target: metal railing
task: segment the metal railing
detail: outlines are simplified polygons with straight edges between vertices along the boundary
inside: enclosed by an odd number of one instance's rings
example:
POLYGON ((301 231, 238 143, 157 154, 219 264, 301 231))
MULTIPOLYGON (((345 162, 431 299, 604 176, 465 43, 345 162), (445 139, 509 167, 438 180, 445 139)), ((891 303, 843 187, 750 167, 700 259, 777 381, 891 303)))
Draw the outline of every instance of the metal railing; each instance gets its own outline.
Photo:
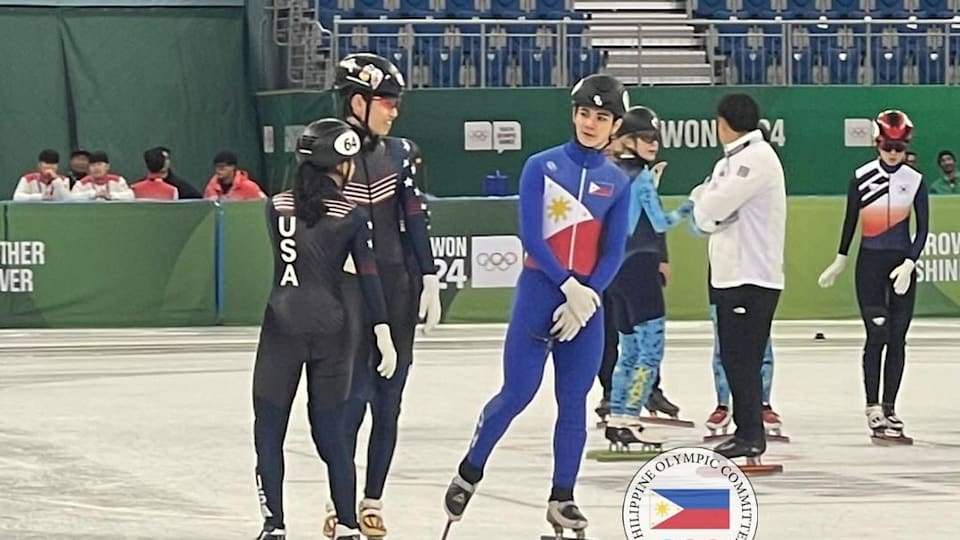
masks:
MULTIPOLYGON (((928 19, 713 20, 705 19, 674 20, 626 18, 616 20, 616 27, 631 27, 627 32, 611 31, 589 20, 407 19, 344 19, 338 16, 315 45, 335 59, 351 52, 371 51, 391 58, 406 75, 412 87, 493 87, 568 86, 587 73, 606 71, 641 84, 669 84, 671 73, 706 73, 700 84, 729 85, 907 84, 951 85, 960 82, 960 20, 928 19)), ((327 69, 332 69, 336 62, 327 62, 327 69)))

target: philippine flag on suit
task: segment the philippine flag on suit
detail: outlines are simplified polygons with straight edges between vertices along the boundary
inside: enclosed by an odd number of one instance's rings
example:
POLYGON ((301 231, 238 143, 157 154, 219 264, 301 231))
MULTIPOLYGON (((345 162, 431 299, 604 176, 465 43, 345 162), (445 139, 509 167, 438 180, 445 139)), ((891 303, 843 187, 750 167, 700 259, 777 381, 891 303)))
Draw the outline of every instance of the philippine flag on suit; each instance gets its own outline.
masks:
POLYGON ((652 529, 728 529, 730 520, 730 497, 728 489, 656 489, 650 503, 650 521, 652 529))

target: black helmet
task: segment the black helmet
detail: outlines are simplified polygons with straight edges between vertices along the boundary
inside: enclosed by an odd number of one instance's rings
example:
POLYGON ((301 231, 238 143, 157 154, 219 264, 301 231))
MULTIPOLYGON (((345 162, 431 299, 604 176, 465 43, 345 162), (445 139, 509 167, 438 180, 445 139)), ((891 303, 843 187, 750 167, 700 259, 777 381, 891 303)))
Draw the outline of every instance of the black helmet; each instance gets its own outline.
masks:
POLYGON ((320 169, 326 171, 332 170, 340 163, 350 159, 360 151, 361 144, 359 136, 350 125, 343 121, 335 118, 325 118, 310 123, 298 138, 296 152, 298 163, 308 162, 314 164, 320 169))
POLYGON ((405 80, 397 67, 384 57, 370 53, 356 53, 344 57, 337 65, 333 89, 348 97, 355 93, 359 93, 369 97, 375 96, 396 97, 400 96, 405 87, 405 80))
POLYGON ((623 121, 616 134, 617 137, 628 135, 637 135, 651 143, 654 140, 661 142, 660 126, 661 126, 660 120, 653 110, 643 106, 634 106, 627 110, 623 118, 623 121))
POLYGON ((599 108, 609 112, 616 118, 623 117, 629 105, 629 97, 623 84, 614 77, 603 74, 594 74, 581 79, 573 88, 571 92, 571 98, 574 106, 586 106, 599 108))

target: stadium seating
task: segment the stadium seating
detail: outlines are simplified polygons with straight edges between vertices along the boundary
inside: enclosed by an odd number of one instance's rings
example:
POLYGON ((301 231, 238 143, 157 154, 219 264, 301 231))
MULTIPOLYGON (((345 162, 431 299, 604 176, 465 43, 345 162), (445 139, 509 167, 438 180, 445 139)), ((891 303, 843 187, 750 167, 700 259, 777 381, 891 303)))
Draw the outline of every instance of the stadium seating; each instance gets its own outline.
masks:
POLYGON ((727 82, 739 84, 767 84, 788 78, 791 84, 943 84, 960 63, 960 33, 954 28, 949 36, 945 34, 945 25, 915 24, 883 24, 888 19, 933 18, 950 19, 960 15, 960 0, 693 0, 694 16, 716 20, 715 39, 711 42, 714 54, 724 60, 732 75, 727 82), (788 41, 782 24, 743 24, 739 18, 793 20, 788 41), (820 18, 845 20, 838 25, 815 20, 820 18), (810 24, 796 24, 796 20, 809 20, 810 24), (771 76, 778 70, 784 70, 776 77, 771 76))
MULTIPOLYGON (((586 46, 582 38, 583 25, 567 25, 567 40, 561 45, 555 21, 567 18, 576 21, 584 19, 583 14, 568 9, 571 0, 316 0, 318 19, 327 28, 333 28, 333 17, 339 16, 337 48, 340 55, 352 52, 370 51, 402 60, 398 65, 415 87, 475 86, 482 82, 489 86, 539 86, 568 85, 580 77, 599 71, 603 61, 603 54, 586 46), (462 23, 446 25, 428 23, 431 18, 462 18, 462 23), (565 52, 569 63, 565 80, 560 80, 560 57, 565 52), (390 19, 423 19, 423 24, 389 24, 390 19), (478 24, 474 18, 501 20, 511 24, 478 24), (351 19, 384 19, 384 23, 364 25, 351 19)), ((750 0, 762 3, 770 0, 750 0)))
MULTIPOLYGON (((960 32, 945 33, 944 25, 884 24, 887 19, 930 18, 950 19, 960 15, 960 0, 691 0, 695 17, 716 21, 711 46, 713 54, 724 62, 731 83, 742 84, 943 84, 960 63, 960 32), (789 26, 790 40, 784 24, 755 24, 755 20, 810 21, 789 26), (840 23, 817 20, 840 19, 840 23), (750 19, 748 25, 737 19, 750 19)), ((334 16, 340 16, 338 54, 370 50, 394 58, 415 87, 477 86, 543 86, 566 85, 603 68, 605 53, 589 46, 582 24, 567 25, 563 41, 554 22, 566 18, 579 22, 586 17, 570 9, 571 0, 315 0, 320 23, 331 28, 334 16), (390 25, 391 18, 419 19, 423 23, 390 25), (385 23, 366 25, 350 22, 359 18, 383 19, 385 23), (431 18, 460 19, 457 24, 429 24, 431 18)))

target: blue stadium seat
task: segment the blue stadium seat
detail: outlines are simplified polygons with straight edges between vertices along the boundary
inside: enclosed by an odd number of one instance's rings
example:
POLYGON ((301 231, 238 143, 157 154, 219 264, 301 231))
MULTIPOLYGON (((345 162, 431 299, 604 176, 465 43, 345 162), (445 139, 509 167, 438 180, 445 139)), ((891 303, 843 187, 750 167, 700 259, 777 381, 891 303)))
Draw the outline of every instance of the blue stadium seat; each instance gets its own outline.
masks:
POLYGON ((898 85, 902 83, 902 70, 906 54, 896 49, 879 50, 870 56, 873 69, 874 80, 874 84, 898 85))
POLYGON ((919 84, 944 84, 946 80, 946 58, 945 51, 941 48, 923 48, 918 53, 916 57, 919 79, 919 84))
POLYGON ((695 16, 703 18, 722 19, 727 19, 734 14, 730 11, 727 5, 727 0, 696 0, 695 16))
POLYGON ((391 50, 398 47, 399 41, 399 37, 400 25, 390 24, 379 25, 381 24, 368 26, 369 38, 369 45, 372 51, 387 50, 391 50))
POLYGON ((479 78, 481 71, 481 64, 485 71, 484 78, 484 84, 488 87, 500 87, 504 86, 506 77, 506 69, 508 58, 505 50, 501 49, 487 49, 484 53, 480 54, 474 53, 471 60, 474 62, 479 78))
POLYGON ((785 19, 800 19, 815 18, 819 16, 820 14, 816 7, 815 0, 788 0, 786 9, 780 15, 785 19))
POLYGON ((775 13, 772 7, 771 0, 743 0, 743 9, 737 14, 739 18, 768 19, 774 19, 775 13))
POLYGON ((760 49, 743 49, 735 52, 732 58, 738 74, 737 82, 740 84, 750 84, 755 85, 767 83, 767 68, 772 64, 772 59, 760 49))
POLYGON ((536 49, 525 55, 521 56, 522 84, 527 87, 553 86, 552 76, 555 57, 555 52, 551 49, 536 49))
POLYGON ((534 15, 538 18, 543 19, 559 19, 566 15, 565 0, 536 0, 534 11, 534 15))
POLYGON ((441 47, 443 43, 443 36, 445 29, 444 25, 434 24, 412 24, 412 29, 414 36, 414 54, 418 55, 423 54, 427 55, 434 49, 441 47))
POLYGON ((762 27, 764 34, 763 43, 763 47, 768 54, 777 56, 779 58, 782 54, 782 48, 786 42, 786 38, 784 34, 784 29, 782 26, 774 25, 765 25, 762 27))
POLYGON ((862 50, 855 48, 842 49, 837 48, 828 52, 826 59, 829 73, 829 79, 832 84, 858 84, 858 75, 862 59, 862 50))
POLYGON ((518 25, 512 25, 504 26, 508 35, 507 49, 512 53, 520 55, 526 54, 533 49, 536 38, 537 26, 534 24, 522 24, 518 25))
POLYGON ((446 16, 452 18, 465 18, 478 17, 482 15, 481 11, 476 7, 476 0, 446 0, 446 5, 443 11, 446 16))
POLYGON ((828 18, 846 18, 861 19, 866 15, 865 11, 861 9, 859 0, 832 0, 832 6, 828 13, 828 18))
POLYGON ((518 19, 523 13, 520 8, 519 0, 491 0, 491 13, 494 18, 503 19, 518 19))
POLYGON ((725 24, 723 25, 718 25, 718 39, 717 52, 723 55, 727 55, 746 46, 746 36, 748 28, 746 25, 734 24, 725 24))
POLYGON ((875 7, 870 13, 875 17, 893 18, 906 19, 909 15, 904 4, 904 0, 875 0, 875 7))
POLYGON ((458 48, 439 47, 431 51, 430 57, 431 86, 438 88, 449 88, 461 86, 460 77, 460 68, 462 64, 462 51, 458 48))
POLYGON ((566 27, 566 47, 572 49, 581 49, 583 40, 582 36, 586 27, 585 25, 573 24, 568 24, 566 27))
POLYGON ((900 25, 896 28, 899 38, 899 47, 904 51, 913 54, 926 46, 926 35, 927 29, 925 25, 900 25))
POLYGON ((383 0, 356 0, 353 15, 357 17, 366 18, 371 18, 378 17, 382 15, 386 15, 390 12, 384 6, 383 0))
POLYGON ((438 14, 431 9, 430 0, 400 0, 400 6, 398 12, 401 16, 410 17, 424 17, 437 15, 438 14))
POLYGON ((577 50, 568 49, 568 80, 563 84, 570 85, 574 84, 579 80, 586 76, 599 72, 603 62, 603 55, 600 50, 589 47, 585 47, 577 50))
POLYGON ((799 85, 811 84, 812 80, 812 72, 814 64, 814 57, 809 49, 795 49, 790 57, 791 63, 791 80, 792 84, 801 84, 799 85))
POLYGON ((483 47, 481 43, 481 24, 459 24, 455 26, 459 29, 461 36, 461 46, 465 53, 471 53, 474 51, 480 51, 483 47))
POLYGON ((948 7, 947 0, 920 0, 919 5, 918 16, 922 18, 950 18, 954 16, 954 14, 948 7))
POLYGON ((818 58, 824 65, 827 57, 830 51, 836 48, 838 43, 837 34, 839 27, 835 26, 821 25, 811 25, 806 28, 809 33, 810 47, 810 52, 814 60, 814 64, 818 58))

